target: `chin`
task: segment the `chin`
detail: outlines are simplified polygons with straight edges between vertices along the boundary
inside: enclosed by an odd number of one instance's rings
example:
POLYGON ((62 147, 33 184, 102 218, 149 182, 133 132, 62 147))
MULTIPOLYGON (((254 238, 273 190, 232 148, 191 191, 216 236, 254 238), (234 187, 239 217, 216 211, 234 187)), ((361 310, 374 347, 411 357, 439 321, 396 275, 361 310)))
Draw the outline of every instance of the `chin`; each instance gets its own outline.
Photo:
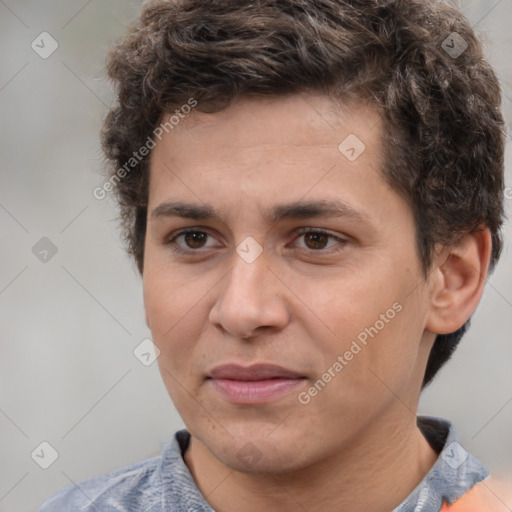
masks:
MULTIPOLYGON (((306 432, 291 434, 285 430, 279 433, 266 429, 247 429, 247 424, 245 430, 239 429, 236 436, 231 429, 227 429, 233 433, 233 437, 226 433, 221 438, 217 432, 212 435, 201 436, 200 440, 214 455, 221 462, 232 469, 244 473, 285 473, 302 469, 308 466, 313 462, 309 456, 304 441, 306 432)), ((272 424, 272 429, 276 430, 276 425, 272 424)))

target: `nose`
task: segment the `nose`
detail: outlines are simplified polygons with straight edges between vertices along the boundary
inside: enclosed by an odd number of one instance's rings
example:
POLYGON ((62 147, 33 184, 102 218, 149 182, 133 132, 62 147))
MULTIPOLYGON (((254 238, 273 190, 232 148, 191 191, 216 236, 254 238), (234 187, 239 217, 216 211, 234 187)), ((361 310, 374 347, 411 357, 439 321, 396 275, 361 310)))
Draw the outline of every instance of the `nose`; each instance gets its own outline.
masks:
POLYGON ((209 315, 210 322, 218 328, 238 338, 247 338, 262 334, 262 331, 278 331, 284 328, 289 322, 289 314, 286 297, 287 289, 269 266, 264 251, 254 262, 248 263, 235 252, 233 256, 233 262, 232 269, 222 281, 219 293, 209 315))

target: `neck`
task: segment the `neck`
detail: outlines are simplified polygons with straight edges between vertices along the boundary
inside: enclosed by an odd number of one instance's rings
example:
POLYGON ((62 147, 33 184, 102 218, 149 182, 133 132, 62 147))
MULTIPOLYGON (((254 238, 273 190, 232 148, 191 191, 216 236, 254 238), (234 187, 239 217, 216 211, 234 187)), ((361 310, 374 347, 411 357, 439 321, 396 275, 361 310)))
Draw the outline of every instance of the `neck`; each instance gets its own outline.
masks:
POLYGON ((438 456, 425 439, 416 425, 416 417, 408 412, 408 416, 399 418, 394 417, 370 427, 364 432, 359 432, 357 438, 348 446, 317 463, 287 474, 273 473, 244 473, 233 470, 222 463, 198 440, 193 436, 185 456, 185 461, 199 489, 216 512, 234 512, 242 509, 247 512, 290 512, 294 511, 325 512, 348 509, 354 512, 364 512, 368 510, 388 512, 400 504, 418 485, 434 464, 438 456))

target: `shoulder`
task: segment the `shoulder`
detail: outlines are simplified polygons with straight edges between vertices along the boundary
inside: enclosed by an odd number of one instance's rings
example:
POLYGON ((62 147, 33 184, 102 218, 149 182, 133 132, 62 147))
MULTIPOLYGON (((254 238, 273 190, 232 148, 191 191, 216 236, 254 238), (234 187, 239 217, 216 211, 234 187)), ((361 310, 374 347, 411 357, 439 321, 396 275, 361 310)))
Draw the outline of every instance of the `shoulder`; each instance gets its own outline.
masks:
POLYGON ((470 490, 450 506, 445 504, 441 512, 510 512, 512 509, 512 479, 492 475, 474 485, 470 490))
POLYGON ((122 468, 100 476, 77 483, 72 484, 58 492, 49 498, 41 505, 39 512, 66 512, 73 511, 96 512, 100 510, 104 512, 127 512, 131 510, 143 510, 148 511, 157 510, 156 505, 161 505, 161 486, 160 463, 161 457, 157 456, 127 467, 122 468))

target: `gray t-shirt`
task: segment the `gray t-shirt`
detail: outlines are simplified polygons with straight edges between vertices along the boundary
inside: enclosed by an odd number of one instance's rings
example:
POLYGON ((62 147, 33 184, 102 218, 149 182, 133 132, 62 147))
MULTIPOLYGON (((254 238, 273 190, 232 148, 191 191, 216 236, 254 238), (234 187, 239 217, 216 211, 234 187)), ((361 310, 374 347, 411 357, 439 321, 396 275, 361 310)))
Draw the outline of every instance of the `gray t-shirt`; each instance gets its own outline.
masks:
MULTIPOLYGON (((164 444, 161 455, 127 467, 70 486, 58 492, 44 502, 38 512, 215 512, 202 495, 184 462, 183 455, 187 450, 191 434, 186 430, 180 430, 164 444)), ((393 512, 439 512, 444 502, 450 504, 465 494, 469 489, 489 475, 482 463, 467 452, 458 442, 456 433, 452 424, 445 419, 421 416, 416 419, 420 430, 435 451, 440 454, 435 464, 422 481, 412 492, 393 512)))

